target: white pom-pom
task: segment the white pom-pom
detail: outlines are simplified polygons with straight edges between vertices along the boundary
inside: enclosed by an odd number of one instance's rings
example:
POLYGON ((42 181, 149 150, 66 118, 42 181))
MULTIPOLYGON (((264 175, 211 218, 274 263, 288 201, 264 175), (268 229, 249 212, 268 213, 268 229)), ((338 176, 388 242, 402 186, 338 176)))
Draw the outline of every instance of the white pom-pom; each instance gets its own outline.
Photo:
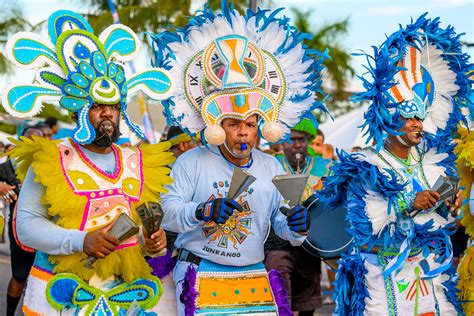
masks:
POLYGON ((223 144, 226 138, 226 135, 224 130, 221 126, 217 125, 212 125, 205 128, 204 135, 207 142, 208 143, 214 145, 219 145, 223 144))
POLYGON ((263 124, 262 133, 263 135, 266 140, 273 143, 279 141, 283 135, 284 134, 283 127, 280 123, 274 122, 266 122, 263 124))

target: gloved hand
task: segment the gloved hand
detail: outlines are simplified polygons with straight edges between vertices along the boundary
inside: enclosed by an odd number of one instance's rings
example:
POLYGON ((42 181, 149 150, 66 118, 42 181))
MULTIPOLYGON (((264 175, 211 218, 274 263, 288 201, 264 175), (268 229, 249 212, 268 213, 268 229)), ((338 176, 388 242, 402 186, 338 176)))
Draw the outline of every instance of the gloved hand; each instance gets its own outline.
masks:
POLYGON ((219 198, 206 202, 200 203, 196 209, 196 218, 205 222, 213 221, 221 224, 226 222, 229 217, 233 214, 234 210, 241 212, 243 209, 239 203, 234 200, 227 198, 219 198))
POLYGON ((306 207, 299 205, 289 209, 285 207, 281 207, 280 209, 287 217, 288 225, 291 231, 298 233, 302 235, 306 235, 310 227, 310 218, 309 213, 306 207))

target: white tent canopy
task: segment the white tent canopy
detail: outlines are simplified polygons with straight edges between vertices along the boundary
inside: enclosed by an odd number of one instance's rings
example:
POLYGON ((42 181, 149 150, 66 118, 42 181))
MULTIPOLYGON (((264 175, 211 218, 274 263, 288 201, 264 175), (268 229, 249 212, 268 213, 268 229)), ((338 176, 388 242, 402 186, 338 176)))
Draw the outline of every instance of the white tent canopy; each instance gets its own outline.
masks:
POLYGON ((364 123, 364 114, 367 109, 367 104, 359 108, 335 118, 334 121, 330 119, 319 126, 325 136, 325 143, 331 144, 333 146, 338 149, 343 149, 350 152, 352 148, 356 146, 361 147, 365 147, 365 139, 362 135, 361 129, 358 127, 364 123))

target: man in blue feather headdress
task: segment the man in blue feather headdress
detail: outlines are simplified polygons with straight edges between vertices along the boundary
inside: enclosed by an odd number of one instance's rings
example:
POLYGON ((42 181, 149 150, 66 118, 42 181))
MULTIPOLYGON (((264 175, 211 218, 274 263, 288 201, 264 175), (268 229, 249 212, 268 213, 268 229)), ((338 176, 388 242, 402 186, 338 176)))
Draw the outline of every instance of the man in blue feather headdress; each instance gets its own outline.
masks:
POLYGON ((450 27, 441 30, 438 19, 431 20, 421 16, 417 21, 393 34, 378 48, 374 48, 373 64, 369 65, 374 82, 363 79, 367 92, 361 93, 355 98, 371 101, 363 127, 377 145, 352 155, 343 152, 339 154, 340 161, 332 169, 333 174, 324 181, 323 198, 331 203, 346 205, 348 228, 354 239, 354 249, 339 261, 340 266, 336 280, 336 315, 452 315, 462 312, 456 298, 456 277, 452 262, 452 249, 450 239, 458 209, 461 204, 460 193, 457 189, 457 171, 454 164, 452 134, 461 118, 460 105, 470 93, 470 83, 465 74, 468 56, 462 53, 459 38, 450 27))

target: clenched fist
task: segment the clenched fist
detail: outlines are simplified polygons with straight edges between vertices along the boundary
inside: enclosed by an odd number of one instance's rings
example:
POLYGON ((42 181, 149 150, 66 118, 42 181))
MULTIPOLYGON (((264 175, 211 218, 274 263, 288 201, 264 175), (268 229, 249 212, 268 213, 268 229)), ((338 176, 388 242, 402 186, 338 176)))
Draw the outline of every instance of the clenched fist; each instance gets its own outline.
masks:
POLYGON ((119 240, 115 237, 106 234, 103 230, 99 229, 94 231, 87 233, 85 237, 83 247, 83 251, 89 256, 95 257, 103 259, 108 255, 115 250, 115 249, 119 244, 119 240))
MULTIPOLYGON (((450 212, 456 212, 461 207, 463 203, 462 194, 462 190, 458 190, 456 193, 454 202, 452 203, 451 203, 447 200, 445 201, 446 205, 449 209, 450 212)), ((456 215, 458 215, 457 213, 456 215)))
POLYGON ((143 231, 144 237, 144 245, 147 252, 152 255, 156 254, 160 252, 164 249, 165 249, 167 244, 166 241, 166 236, 165 232, 161 227, 159 230, 155 232, 154 232, 149 238, 147 233, 145 230, 143 231))
POLYGON ((430 190, 426 190, 417 193, 413 204, 413 209, 416 210, 426 210, 431 208, 435 206, 436 204, 440 199, 440 197, 439 193, 430 190))

